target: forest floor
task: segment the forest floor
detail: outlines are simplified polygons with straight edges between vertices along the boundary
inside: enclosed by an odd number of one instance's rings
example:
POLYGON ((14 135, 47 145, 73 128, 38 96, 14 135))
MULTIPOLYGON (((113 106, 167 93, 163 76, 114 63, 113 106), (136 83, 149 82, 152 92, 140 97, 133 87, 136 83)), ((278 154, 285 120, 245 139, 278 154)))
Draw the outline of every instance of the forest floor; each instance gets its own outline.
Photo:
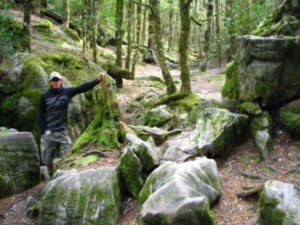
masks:
MULTIPOLYGON (((296 173, 291 172, 294 166, 298 165, 300 161, 300 145, 296 142, 290 139, 286 133, 277 128, 274 138, 274 148, 267 160, 261 161, 255 146, 250 139, 238 147, 229 157, 222 159, 216 159, 219 173, 222 195, 217 204, 213 205, 216 221, 216 225, 250 225, 255 215, 257 205, 258 195, 256 194, 243 198, 237 196, 238 193, 250 187, 260 187, 267 179, 274 179, 286 182, 290 182, 300 186, 300 175, 296 173)), ((130 100, 144 93, 151 91, 161 94, 164 90, 158 87, 153 86, 146 78, 149 76, 161 76, 160 68, 155 65, 138 65, 136 72, 136 80, 124 80, 124 88, 117 93, 118 100, 123 119, 130 122, 134 122, 126 119, 131 117, 126 112, 130 100)), ((24 209, 18 204, 29 196, 32 196, 38 199, 46 182, 41 182, 40 184, 20 194, 0 199, 0 225, 32 225, 37 224, 37 220, 26 217, 24 209)), ((224 68, 211 68, 204 73, 192 72, 191 77, 192 91, 204 99, 214 99, 221 100, 221 91, 224 81, 224 68)), ((121 208, 122 212, 117 225, 136 225, 138 220, 138 205, 135 199, 127 198, 121 208)), ((100 159, 92 165, 83 165, 81 169, 87 169, 93 167, 98 167, 111 166, 116 164, 119 157, 119 152, 107 152, 105 157, 100 159)), ((51 44, 43 41, 35 32, 35 37, 33 43, 36 49, 51 48, 51 44)), ((20 20, 23 18, 17 11, 11 11, 11 15, 20 20)), ((171 72, 174 79, 179 79, 179 70, 172 70, 171 72)), ((71 50, 77 50, 81 47, 75 45, 71 50)), ((110 53, 111 49, 101 49, 110 53)), ((34 22, 39 18, 33 17, 34 22)))

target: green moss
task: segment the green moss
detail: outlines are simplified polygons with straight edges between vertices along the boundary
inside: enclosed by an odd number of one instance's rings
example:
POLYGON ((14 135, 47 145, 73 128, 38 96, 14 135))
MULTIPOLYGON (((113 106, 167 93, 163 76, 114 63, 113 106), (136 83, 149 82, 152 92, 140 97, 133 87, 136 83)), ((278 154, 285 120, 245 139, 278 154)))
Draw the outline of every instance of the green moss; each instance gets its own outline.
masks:
POLYGON ((274 125, 272 117, 269 112, 265 111, 262 115, 256 117, 252 120, 250 128, 251 130, 251 136, 254 140, 256 135, 257 131, 262 130, 267 130, 269 134, 271 134, 272 136, 274 129, 274 125))
POLYGON ((96 161, 99 157, 99 154, 95 154, 97 153, 93 154, 90 154, 84 157, 80 158, 79 159, 75 161, 75 165, 78 166, 82 165, 84 163, 92 163, 96 161))
POLYGON ((231 102, 237 102, 239 98, 239 86, 238 67, 238 63, 234 61, 227 65, 226 73, 226 77, 224 86, 222 90, 222 97, 231 102))
POLYGON ((300 137, 300 104, 299 102, 295 102, 295 103, 290 104, 281 108, 280 113, 279 111, 280 122, 284 129, 286 129, 291 136, 292 137, 295 139, 299 139, 300 137))
POLYGON ((78 31, 76 31, 65 26, 62 26, 62 30, 71 38, 75 41, 80 41, 80 38, 77 32, 78 31))
POLYGON ((41 19, 37 21, 36 24, 35 24, 32 26, 40 32, 48 33, 52 33, 53 27, 53 23, 49 20, 45 19, 41 19))
POLYGON ((1 23, 0 30, 0 56, 6 56, 22 50, 23 38, 24 36, 22 32, 22 25, 17 21, 10 16, 3 12, 0 12, 0 25, 1 23))
POLYGON ((260 214, 259 223, 261 225, 273 224, 280 225, 296 225, 292 220, 288 214, 278 208, 277 207, 277 206, 280 202, 280 200, 275 198, 271 198, 266 196, 265 192, 260 193, 259 204, 259 210, 260 214))
POLYGON ((252 115, 258 115, 262 113, 262 111, 259 105, 259 104, 251 102, 244 102, 239 105, 238 106, 239 109, 244 113, 246 113, 252 115))

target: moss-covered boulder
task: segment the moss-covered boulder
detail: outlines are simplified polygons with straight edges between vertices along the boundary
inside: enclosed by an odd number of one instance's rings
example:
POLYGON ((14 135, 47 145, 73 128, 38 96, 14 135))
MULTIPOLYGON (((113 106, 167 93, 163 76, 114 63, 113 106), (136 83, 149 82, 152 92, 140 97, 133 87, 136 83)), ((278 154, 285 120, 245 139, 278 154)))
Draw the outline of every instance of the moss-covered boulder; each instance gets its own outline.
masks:
POLYGON ((271 151, 273 147, 273 143, 272 136, 274 132, 274 125, 273 120, 271 115, 267 111, 265 112, 264 112, 260 115, 255 117, 252 121, 250 127, 251 132, 251 136, 255 144, 259 151, 260 155, 262 159, 266 159, 271 151))
POLYGON ((299 211, 300 203, 300 191, 293 184, 280 182, 280 181, 271 180, 267 182, 266 181, 263 192, 260 195, 259 201, 258 218, 257 225, 268 225, 272 224, 281 225, 296 225, 300 224, 300 209, 299 211))
POLYGON ((144 114, 145 124, 146 125, 152 127, 160 127, 164 125, 171 120, 172 120, 173 116, 170 112, 166 110, 166 105, 162 105, 148 111, 144 114))
POLYGON ((19 193, 27 189, 32 187, 37 184, 40 180, 40 172, 38 150, 36 143, 31 132, 17 132, 16 130, 1 128, 0 131, 0 188, 1 186, 0 198, 5 196, 19 193))
POLYGON ((201 158, 196 158, 196 160, 177 164, 178 163, 168 162, 163 164, 151 173, 146 182, 139 196, 139 202, 141 206, 140 217, 141 224, 146 225, 164 225, 183 224, 206 225, 215 224, 213 212, 210 210, 210 206, 219 198, 221 194, 216 163, 213 159, 201 158))
POLYGON ((114 166, 113 168, 105 168, 88 170, 79 172, 74 169, 69 171, 64 171, 57 174, 57 177, 46 185, 43 191, 40 203, 39 225, 51 225, 55 224, 59 225, 68 224, 80 224, 103 225, 116 225, 119 215, 119 209, 121 202, 121 196, 117 170, 114 166))
POLYGON ((169 131, 167 131, 163 129, 155 127, 141 126, 130 126, 138 135, 140 138, 144 140, 149 138, 151 136, 153 139, 156 145, 159 145, 166 141, 169 137, 177 134, 181 133, 181 130, 177 129, 169 131))
MULTIPOLYGON (((50 87, 49 80, 49 72, 56 71, 60 72, 63 76, 64 85, 69 86, 75 86, 87 81, 94 79, 98 76, 99 69, 95 64, 84 61, 81 57, 66 53, 50 53, 38 55, 30 54, 22 55, 18 54, 10 58, 9 62, 0 65, 0 72, 1 76, 0 83, 0 97, 1 101, 0 110, 0 124, 9 127, 14 127, 22 131, 31 131, 38 140, 39 132, 37 124, 37 114, 40 95, 50 87)), ((100 95, 98 89, 94 88, 93 90, 80 95, 75 96, 72 100, 70 104, 68 119, 69 129, 72 139, 76 137, 85 129, 87 125, 94 117, 96 110, 100 106, 98 100, 100 95)))
POLYGON ((299 96, 300 84, 300 24, 299 13, 300 5, 299 1, 284 0, 280 6, 263 22, 253 34, 257 36, 244 36, 239 39, 238 48, 236 58, 232 64, 228 67, 227 71, 225 84, 222 92, 223 98, 233 103, 250 102, 259 103, 261 107, 266 108, 277 107, 289 100, 299 96))
POLYGON ((279 114, 280 123, 283 128, 289 133, 292 138, 296 139, 300 139, 300 100, 296 100, 296 101, 291 102, 280 109, 279 114))
POLYGON ((37 21, 33 26, 34 28, 40 32, 48 33, 52 33, 53 31, 53 23, 49 20, 45 19, 41 19, 37 21))
POLYGON ((163 160, 182 161, 192 156, 198 156, 207 155, 213 157, 217 157, 224 156, 233 151, 234 147, 242 142, 247 137, 248 121, 248 116, 241 114, 232 113, 226 109, 212 108, 206 108, 200 113, 194 130, 184 132, 178 136, 171 140, 166 142, 163 147, 163 160))

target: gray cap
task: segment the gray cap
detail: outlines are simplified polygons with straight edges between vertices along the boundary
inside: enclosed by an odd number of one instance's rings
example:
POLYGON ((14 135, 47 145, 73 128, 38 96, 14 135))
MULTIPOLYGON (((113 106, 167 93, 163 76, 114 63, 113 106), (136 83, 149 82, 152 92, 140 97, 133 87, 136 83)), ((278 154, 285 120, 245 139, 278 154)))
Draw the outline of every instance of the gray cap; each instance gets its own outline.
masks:
POLYGON ((55 71, 54 71, 50 73, 50 78, 49 79, 50 81, 55 78, 57 78, 61 80, 62 80, 62 78, 61 74, 55 71))

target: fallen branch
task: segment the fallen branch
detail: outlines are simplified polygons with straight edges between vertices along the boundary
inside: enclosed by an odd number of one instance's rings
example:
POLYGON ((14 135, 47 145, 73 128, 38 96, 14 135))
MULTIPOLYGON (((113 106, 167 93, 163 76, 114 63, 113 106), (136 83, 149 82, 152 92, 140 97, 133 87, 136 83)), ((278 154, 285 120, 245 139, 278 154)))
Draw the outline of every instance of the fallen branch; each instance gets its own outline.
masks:
POLYGON ((246 178, 253 179, 262 179, 262 180, 266 179, 265 177, 259 174, 252 173, 241 171, 240 172, 239 170, 238 175, 240 175, 246 178))
POLYGON ((236 193, 236 196, 243 198, 249 197, 250 196, 257 195, 261 192, 262 192, 264 185, 265 184, 261 184, 259 185, 254 187, 250 187, 244 188, 242 189, 246 189, 248 190, 244 190, 240 192, 236 193))

